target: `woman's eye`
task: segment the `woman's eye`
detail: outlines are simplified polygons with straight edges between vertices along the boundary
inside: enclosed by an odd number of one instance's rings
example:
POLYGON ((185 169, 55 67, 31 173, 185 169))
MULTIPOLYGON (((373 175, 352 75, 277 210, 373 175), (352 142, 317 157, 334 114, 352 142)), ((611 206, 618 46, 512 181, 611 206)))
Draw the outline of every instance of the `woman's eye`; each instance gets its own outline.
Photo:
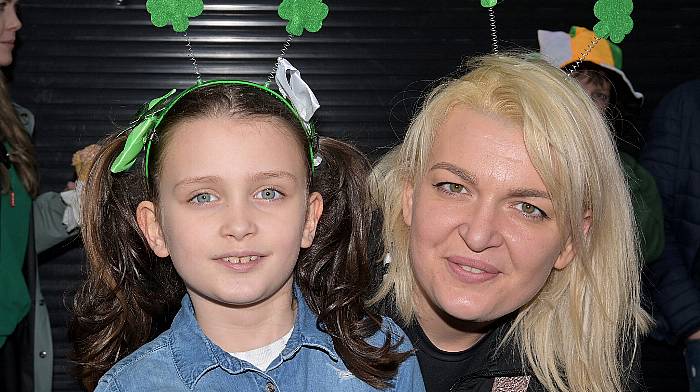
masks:
POLYGON ((255 198, 266 200, 275 200, 280 198, 283 196, 282 193, 275 189, 271 188, 266 188, 256 193, 255 198))
POLYGON ((529 203, 524 202, 520 202, 516 204, 515 208, 521 212, 524 215, 530 218, 540 219, 541 220, 549 217, 541 209, 529 203))
POLYGON ((191 202, 195 204, 201 204, 210 203, 218 200, 218 197, 215 196, 210 193, 200 193, 192 198, 190 201, 191 202))
POLYGON ((451 193, 466 193, 466 190, 464 186, 460 184, 447 182, 437 183, 437 187, 446 192, 451 193))

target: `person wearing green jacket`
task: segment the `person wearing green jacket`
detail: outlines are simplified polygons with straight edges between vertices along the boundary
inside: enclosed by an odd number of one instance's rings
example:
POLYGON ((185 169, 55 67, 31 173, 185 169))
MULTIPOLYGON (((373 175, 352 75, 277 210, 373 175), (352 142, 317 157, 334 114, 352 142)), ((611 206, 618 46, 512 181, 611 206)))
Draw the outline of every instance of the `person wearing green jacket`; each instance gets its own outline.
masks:
MULTIPOLYGON (((67 207, 60 194, 53 192, 39 194, 39 184, 36 159, 33 146, 30 138, 34 128, 34 119, 31 112, 11 102, 5 80, 0 75, 0 274, 0 391, 51 391, 53 357, 52 353, 51 330, 48 314, 40 289, 36 255, 68 238, 76 232, 75 227, 69 228, 63 223, 67 207)), ((0 66, 11 65, 16 31, 22 27, 16 13, 16 0, 0 2, 0 66)))

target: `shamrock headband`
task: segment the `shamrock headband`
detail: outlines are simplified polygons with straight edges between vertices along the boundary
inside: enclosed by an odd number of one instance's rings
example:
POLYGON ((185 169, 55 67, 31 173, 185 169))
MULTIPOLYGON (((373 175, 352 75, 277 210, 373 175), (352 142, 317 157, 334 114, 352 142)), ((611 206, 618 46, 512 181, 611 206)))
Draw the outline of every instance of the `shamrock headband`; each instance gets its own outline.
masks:
MULTIPOLYGON (((579 58, 567 72, 569 75, 576 70, 581 63, 586 60, 600 40, 608 39, 614 43, 619 44, 632 29, 634 25, 631 15, 633 8, 633 0, 597 0, 593 7, 594 15, 600 20, 593 28, 593 36, 590 42, 586 48, 581 50, 579 58)), ((492 50, 494 54, 498 54, 498 42, 495 15, 493 9, 501 0, 480 0, 481 6, 488 9, 489 13, 490 25, 492 44, 492 50)))
POLYGON ((316 157, 314 153, 314 147, 317 141, 317 136, 314 128, 284 95, 286 91, 282 90, 282 94, 263 85, 252 82, 240 80, 214 80, 206 82, 199 83, 181 92, 170 99, 176 93, 175 88, 162 96, 154 99, 145 104, 131 128, 123 149, 113 162, 110 169, 111 173, 118 173, 128 170, 132 167, 141 151, 145 149, 144 165, 146 178, 148 178, 148 163, 151 145, 158 126, 169 111, 180 99, 192 92, 202 88, 219 85, 232 85, 247 86, 259 89, 271 95, 284 104, 299 121, 306 134, 312 174, 315 168, 320 162, 320 157, 316 157))
POLYGON ((278 9, 278 15, 288 21, 286 29, 289 35, 265 85, 239 80, 217 80, 202 82, 200 73, 190 40, 186 32, 189 26, 189 19, 200 15, 204 9, 203 0, 146 0, 146 8, 151 16, 151 21, 157 28, 171 24, 174 31, 183 33, 197 80, 196 84, 172 98, 177 90, 172 90, 166 94, 147 103, 132 124, 130 133, 123 149, 112 164, 110 172, 117 173, 130 169, 139 153, 145 149, 145 176, 148 177, 148 162, 151 144, 158 126, 171 108, 184 96, 195 90, 208 86, 225 84, 250 86, 267 92, 282 102, 300 122, 306 134, 312 174, 321 161, 321 156, 314 153, 319 138, 309 120, 320 106, 313 92, 301 78, 299 71, 283 58, 293 36, 301 36, 304 30, 315 33, 321 29, 323 21, 328 14, 328 7, 320 0, 283 0, 278 9), (268 87, 272 81, 273 75, 280 92, 272 90, 268 87))

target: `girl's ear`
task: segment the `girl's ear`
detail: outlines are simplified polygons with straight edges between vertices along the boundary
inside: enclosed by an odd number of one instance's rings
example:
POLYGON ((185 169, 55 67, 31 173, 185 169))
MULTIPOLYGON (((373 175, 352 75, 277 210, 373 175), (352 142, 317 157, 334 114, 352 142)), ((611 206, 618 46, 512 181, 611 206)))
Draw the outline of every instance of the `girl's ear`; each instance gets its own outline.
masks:
POLYGON ((323 199, 319 192, 314 192, 309 195, 305 224, 302 235, 301 247, 306 248, 310 247, 314 238, 317 225, 323 211, 323 199))
POLYGON ((150 247, 157 256, 163 258, 169 256, 169 251, 168 251, 162 229, 157 219, 156 211, 156 207, 152 201, 143 201, 137 206, 136 213, 137 222, 150 247))

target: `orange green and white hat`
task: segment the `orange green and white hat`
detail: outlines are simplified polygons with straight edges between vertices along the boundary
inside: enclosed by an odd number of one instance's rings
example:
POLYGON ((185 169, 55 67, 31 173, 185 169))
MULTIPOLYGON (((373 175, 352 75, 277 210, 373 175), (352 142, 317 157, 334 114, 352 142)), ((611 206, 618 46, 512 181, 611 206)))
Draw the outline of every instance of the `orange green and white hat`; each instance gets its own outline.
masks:
POLYGON ((560 68, 565 68, 577 62, 581 54, 589 51, 585 58, 584 62, 592 63, 611 72, 612 82, 620 89, 620 81, 627 86, 631 95, 637 100, 643 100, 643 94, 634 90, 633 86, 622 70, 622 51, 618 46, 606 39, 600 39, 594 47, 589 47, 596 37, 594 32, 582 27, 573 26, 569 32, 538 30, 538 39, 540 47, 540 54, 551 64, 560 68))

